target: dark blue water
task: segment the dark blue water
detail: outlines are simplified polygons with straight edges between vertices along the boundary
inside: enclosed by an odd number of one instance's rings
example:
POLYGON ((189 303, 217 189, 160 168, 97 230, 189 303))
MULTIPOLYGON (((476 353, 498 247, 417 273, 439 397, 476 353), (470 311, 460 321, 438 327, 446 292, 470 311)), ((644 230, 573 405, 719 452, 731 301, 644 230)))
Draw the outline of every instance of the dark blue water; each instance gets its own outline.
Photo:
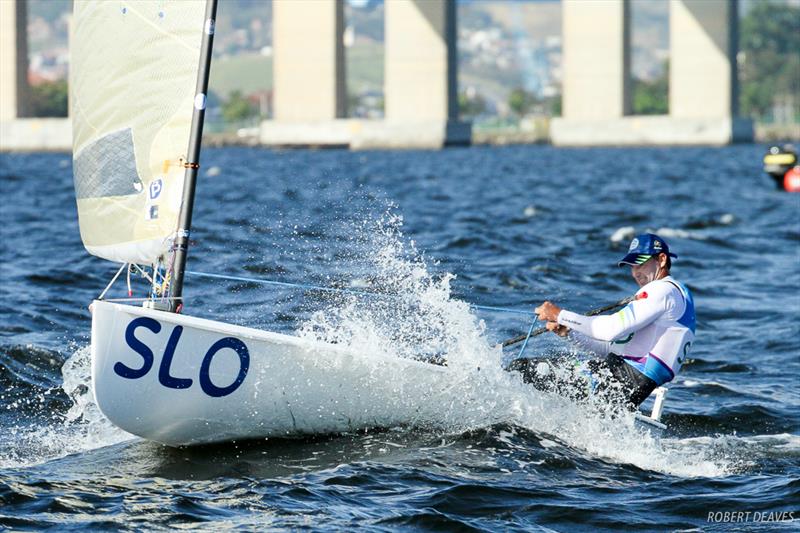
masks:
MULTIPOLYGON (((800 509, 800 196, 777 192, 759 169, 764 147, 749 145, 725 148, 557 149, 546 147, 470 148, 431 152, 276 151, 234 148, 205 150, 197 199, 189 270, 335 286, 414 290, 435 285, 452 272, 453 321, 428 330, 424 311, 365 308, 336 314, 344 301, 319 292, 276 289, 253 283, 186 278, 187 313, 282 332, 316 328, 328 316, 327 335, 355 323, 387 335, 381 342, 423 347, 434 330, 468 338, 470 324, 455 300, 526 310, 548 298, 578 311, 615 301, 636 290, 628 271, 615 266, 633 232, 658 230, 679 256, 672 273, 692 289, 697 303, 698 335, 690 360, 670 387, 664 419, 670 429, 660 445, 645 435, 591 421, 576 405, 537 393, 512 394, 498 381, 454 401, 488 414, 480 420, 448 420, 447 430, 415 426, 301 440, 274 440, 174 449, 131 437, 105 422, 88 393, 90 316, 85 308, 113 276, 114 266, 85 253, 79 238, 68 154, 0 154, 0 529, 144 529, 176 527, 263 529, 269 528, 547 530, 797 530, 800 509), (408 272, 422 268, 422 281, 406 286, 408 272), (792 512, 795 521, 773 522, 782 512, 792 512), (404 339, 385 334, 396 329, 404 339)), ((477 310, 489 342, 500 341, 529 327, 525 316, 477 310)), ((537 337, 528 348, 528 356, 560 350, 557 338, 537 337)))

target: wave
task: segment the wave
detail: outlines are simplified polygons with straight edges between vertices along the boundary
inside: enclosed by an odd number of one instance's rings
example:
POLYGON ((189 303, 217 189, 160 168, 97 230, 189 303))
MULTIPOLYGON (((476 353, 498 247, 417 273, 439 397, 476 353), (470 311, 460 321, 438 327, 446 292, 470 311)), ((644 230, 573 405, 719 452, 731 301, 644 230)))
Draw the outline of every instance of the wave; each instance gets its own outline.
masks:
POLYGON ((613 243, 624 243, 631 240, 636 234, 636 230, 634 226, 625 226, 619 228, 613 232, 609 239, 613 243))
POLYGON ((0 346, 0 387, 3 391, 0 405, 7 413, 3 418, 17 417, 57 416, 66 412, 70 404, 69 398, 60 387, 58 373, 64 358, 61 353, 31 345, 12 345, 10 346, 0 346))
POLYGON ((699 230, 727 226, 733 224, 737 219, 731 214, 727 213, 720 216, 708 219, 701 219, 687 223, 685 227, 660 227, 656 229, 648 227, 638 229, 634 226, 622 226, 613 231, 609 237, 609 241, 616 244, 625 244, 639 233, 654 233, 668 239, 683 239, 705 241, 710 239, 716 241, 711 234, 699 230))
POLYGON ((662 227, 655 230, 649 230, 649 231, 665 238, 687 239, 694 240, 699 240, 703 241, 708 239, 709 237, 701 232, 682 229, 683 228, 676 228, 662 227))
POLYGON ((25 386, 33 388, 47 389, 57 385, 57 374, 65 358, 58 352, 29 344, 27 345, 8 345, 0 346, 0 384, 5 388, 17 386, 25 386))
MULTIPOLYGON (((694 358, 685 363, 684 367, 691 367, 693 372, 698 371, 716 374, 721 373, 751 373, 756 370, 754 366, 743 363, 734 363, 726 361, 716 361, 706 360, 699 358, 694 358)), ((688 384, 686 386, 693 386, 688 384)))
POLYGON ((662 421, 668 425, 669 433, 675 436, 693 437, 698 435, 743 434, 765 432, 779 432, 796 431, 796 426, 785 415, 778 410, 754 403, 746 403, 733 406, 720 407, 710 411, 695 413, 665 413, 662 421))
POLYGON ((738 219, 731 213, 724 213, 718 216, 702 217, 695 219, 686 224, 686 228, 691 229, 700 229, 729 226, 735 223, 738 219))
MULTIPOLYGON (((3 350, 3 354, 13 353, 21 357, 16 363, 27 365, 33 360, 49 362, 48 370, 23 376, 14 372, 16 385, 21 386, 28 384, 29 408, 34 416, 18 416, 12 420, 4 421, 3 433, 0 437, 0 468, 21 468, 43 463, 57 458, 106 446, 127 440, 133 437, 112 425, 100 412, 94 401, 90 388, 91 370, 91 359, 89 346, 77 347, 66 360, 41 356, 54 353, 32 347, 19 350, 3 350), (42 384, 48 386, 59 380, 59 385, 43 389, 42 384), (46 378, 43 382, 33 380, 33 374, 40 380, 46 378)), ((3 407, 20 414, 20 407, 13 403, 3 407)))

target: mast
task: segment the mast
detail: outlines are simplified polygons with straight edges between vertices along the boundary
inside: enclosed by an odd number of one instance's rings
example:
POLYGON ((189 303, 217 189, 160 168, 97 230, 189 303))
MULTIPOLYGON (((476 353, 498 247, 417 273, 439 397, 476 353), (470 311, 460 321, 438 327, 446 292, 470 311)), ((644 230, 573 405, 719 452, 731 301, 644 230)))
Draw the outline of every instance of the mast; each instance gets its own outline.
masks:
POLYGON ((170 302, 170 311, 178 312, 182 306, 183 281, 187 256, 197 176, 198 172, 204 119, 206 106, 208 82, 210 70, 217 4, 217 0, 206 0, 206 12, 203 36, 201 46, 200 62, 196 87, 193 113, 187 155, 187 161, 184 162, 185 172, 182 200, 174 249, 174 277, 171 283, 170 292, 172 298, 170 302))

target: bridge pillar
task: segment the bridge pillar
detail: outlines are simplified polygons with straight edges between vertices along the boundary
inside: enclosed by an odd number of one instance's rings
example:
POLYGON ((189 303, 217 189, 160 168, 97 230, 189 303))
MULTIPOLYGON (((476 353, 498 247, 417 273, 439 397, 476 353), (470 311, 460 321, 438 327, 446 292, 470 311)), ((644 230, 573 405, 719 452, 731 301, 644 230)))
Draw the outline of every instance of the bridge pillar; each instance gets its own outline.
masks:
POLYGON ((669 103, 670 115, 676 118, 728 118, 737 114, 738 87, 736 65, 738 18, 736 0, 672 0, 670 4, 670 58, 669 103))
POLYGON ((630 9, 628 0, 564 0, 562 4, 563 64, 562 110, 564 118, 583 121, 618 118, 630 113, 630 9))
POLYGON ((345 117, 346 107, 345 67, 343 41, 344 21, 343 0, 315 0, 314 2, 294 1, 283 1, 273 2, 274 97, 274 115, 276 121, 305 122, 328 121, 345 117))
POLYGON ((273 2, 274 96, 275 120, 261 122, 260 143, 267 145, 347 146, 354 149, 377 148, 436 148, 453 144, 468 144, 471 139, 471 124, 458 121, 456 41, 456 0, 392 0, 385 3, 385 120, 345 119, 345 84, 342 40, 343 26, 343 0, 287 1, 273 2))
POLYGON ((444 120, 457 118, 457 91, 455 35, 455 2, 444 0, 395 0, 385 4, 385 115, 388 120, 397 121, 444 120))
POLYGON ((350 142, 350 126, 346 118, 346 83, 343 39, 344 25, 344 0, 316 0, 312 1, 282 0, 273 2, 273 99, 274 119, 263 121, 260 128, 260 142, 265 145, 306 146, 348 146, 350 142))
POLYGON ((735 0, 671 0, 670 5, 670 40, 671 44, 669 100, 670 114, 661 116, 630 116, 629 73, 629 0, 594 0, 590 2, 563 0, 563 117, 552 120, 550 132, 551 140, 555 145, 692 145, 696 144, 719 145, 754 139, 752 121, 737 117, 737 90, 736 65, 738 17, 735 0))
POLYGON ((671 0, 670 5, 670 53, 669 112, 673 122, 691 130, 687 137, 703 144, 726 144, 732 142, 751 142, 754 136, 752 120, 738 117, 738 78, 737 67, 738 35, 738 17, 737 0, 671 0))
POLYGON ((385 131, 385 138, 375 140, 383 144, 403 146, 438 147, 450 144, 468 144, 471 138, 471 124, 458 122, 457 75, 456 0, 393 0, 385 3, 385 77, 384 81, 385 121, 380 127, 385 131))
POLYGON ((28 94, 27 72, 28 68, 27 23, 27 0, 16 0, 14 1, 0 1, 0 121, 9 121, 24 117, 28 114, 28 94))
POLYGON ((562 117, 551 120, 550 131, 551 142, 556 145, 582 145, 617 144, 617 140, 611 140, 609 124, 625 124, 625 118, 631 111, 630 76, 630 9, 629 0, 562 0, 562 117))
POLYGON ((260 142, 265 145, 326 146, 348 146, 350 142, 350 126, 346 118, 346 83, 343 39, 344 25, 344 0, 316 0, 312 1, 282 0, 273 2, 273 120, 263 121, 260 128, 260 142))

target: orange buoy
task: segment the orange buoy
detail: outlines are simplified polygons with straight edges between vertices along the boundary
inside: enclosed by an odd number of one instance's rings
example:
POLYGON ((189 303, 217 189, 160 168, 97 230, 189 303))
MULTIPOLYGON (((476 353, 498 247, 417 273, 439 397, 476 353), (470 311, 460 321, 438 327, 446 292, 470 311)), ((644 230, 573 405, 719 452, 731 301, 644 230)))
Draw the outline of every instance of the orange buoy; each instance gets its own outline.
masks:
POLYGON ((797 186, 795 180, 798 164, 797 152, 793 145, 786 145, 780 146, 771 146, 763 158, 764 170, 774 181, 778 189, 783 189, 787 191, 797 191, 797 186))
POLYGON ((786 192, 800 192, 800 166, 794 166, 785 173, 784 178, 783 186, 786 192))

